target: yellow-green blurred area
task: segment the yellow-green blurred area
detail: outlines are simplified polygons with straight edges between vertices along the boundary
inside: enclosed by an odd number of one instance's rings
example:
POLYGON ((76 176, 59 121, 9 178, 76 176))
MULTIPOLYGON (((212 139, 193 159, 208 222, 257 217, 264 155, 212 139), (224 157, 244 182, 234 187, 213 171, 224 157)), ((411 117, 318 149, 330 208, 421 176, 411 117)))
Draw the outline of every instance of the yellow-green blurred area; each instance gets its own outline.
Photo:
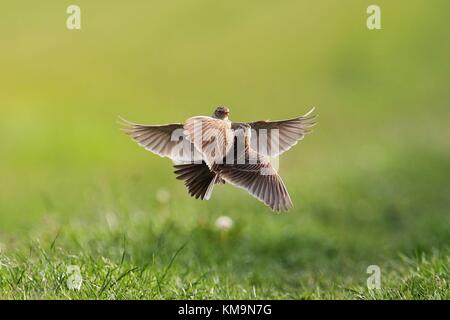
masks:
POLYGON ((167 233, 166 246, 174 251, 188 239, 192 239, 179 257, 178 272, 197 273, 214 272, 239 284, 240 277, 250 280, 235 286, 252 292, 252 285, 267 291, 266 297, 298 297, 298 289, 314 292, 316 287, 365 286, 366 266, 379 263, 382 268, 399 261, 399 255, 436 255, 448 260, 450 189, 450 31, 450 2, 446 0, 424 1, 351 0, 341 1, 86 1, 3 1, 0 17, 0 247, 7 252, 32 241, 61 234, 61 246, 75 255, 82 249, 70 245, 71 236, 81 242, 98 241, 105 249, 98 254, 105 255, 118 243, 87 230, 109 226, 112 218, 120 225, 111 232, 130 239, 130 263, 143 264, 150 255, 158 232, 167 233), (217 186, 209 203, 190 198, 181 182, 175 179, 170 161, 144 151, 119 130, 118 115, 135 122, 153 124, 181 122, 193 115, 210 115, 218 104, 231 108, 230 118, 237 121, 274 120, 300 116, 315 106, 319 123, 311 134, 280 158, 280 171, 296 207, 287 214, 277 215, 242 190, 228 186, 217 186), (235 220, 234 231, 224 237, 215 234, 214 220, 223 214, 235 220), (66 29, 67 7, 72 3, 81 7, 81 30, 66 29), (380 5, 382 30, 368 30, 366 8, 371 4, 380 5), (156 193, 169 190, 170 204, 159 204, 156 193), (265 288, 264 279, 270 279, 272 288, 265 288))

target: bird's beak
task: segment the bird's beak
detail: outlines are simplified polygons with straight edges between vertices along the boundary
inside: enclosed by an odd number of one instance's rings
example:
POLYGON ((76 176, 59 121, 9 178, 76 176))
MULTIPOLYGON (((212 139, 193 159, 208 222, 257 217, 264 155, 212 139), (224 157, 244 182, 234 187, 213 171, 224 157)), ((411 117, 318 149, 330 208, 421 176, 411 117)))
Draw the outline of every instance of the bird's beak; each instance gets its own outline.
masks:
POLYGON ((231 111, 225 111, 225 115, 227 115, 228 116, 230 112, 231 111))

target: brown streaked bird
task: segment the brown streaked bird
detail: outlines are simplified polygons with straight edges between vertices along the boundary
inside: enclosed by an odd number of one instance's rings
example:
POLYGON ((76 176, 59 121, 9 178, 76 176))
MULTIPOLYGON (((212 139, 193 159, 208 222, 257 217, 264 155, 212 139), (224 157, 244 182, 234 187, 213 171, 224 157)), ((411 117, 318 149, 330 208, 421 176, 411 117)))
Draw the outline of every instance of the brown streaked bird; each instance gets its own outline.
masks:
POLYGON ((190 195, 196 198, 209 200, 215 184, 222 184, 227 183, 245 189, 253 196, 267 205, 274 211, 286 211, 293 206, 290 196, 281 178, 271 164, 269 158, 278 156, 292 147, 307 134, 315 123, 316 116, 312 114, 314 108, 303 116, 285 120, 275 121, 260 121, 244 123, 231 122, 228 118, 230 111, 227 107, 217 107, 211 117, 205 116, 197 116, 187 119, 185 123, 179 123, 160 125, 146 125, 133 123, 123 119, 124 131, 129 135, 142 147, 162 157, 169 157, 174 163, 176 178, 184 181, 190 195))

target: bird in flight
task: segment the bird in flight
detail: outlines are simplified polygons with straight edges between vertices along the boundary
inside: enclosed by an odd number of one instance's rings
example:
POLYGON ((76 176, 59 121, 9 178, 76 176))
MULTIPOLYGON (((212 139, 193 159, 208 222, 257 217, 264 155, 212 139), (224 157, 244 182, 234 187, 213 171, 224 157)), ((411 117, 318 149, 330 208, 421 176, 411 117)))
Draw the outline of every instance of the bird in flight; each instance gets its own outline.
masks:
POLYGON ((314 109, 302 116, 290 119, 277 121, 261 121, 242 123, 229 121, 230 110, 226 107, 217 107, 211 117, 197 116, 189 118, 183 123, 177 123, 161 125, 148 125, 133 123, 121 118, 124 131, 142 147, 162 157, 170 158, 174 163, 176 178, 184 181, 190 195, 198 199, 206 200, 210 199, 215 184, 222 184, 227 183, 246 190, 252 195, 267 205, 274 211, 288 211, 293 205, 291 199, 283 181, 271 163, 270 158, 276 157, 291 148, 309 132, 311 127, 316 124, 313 120, 317 117, 312 114, 314 109))

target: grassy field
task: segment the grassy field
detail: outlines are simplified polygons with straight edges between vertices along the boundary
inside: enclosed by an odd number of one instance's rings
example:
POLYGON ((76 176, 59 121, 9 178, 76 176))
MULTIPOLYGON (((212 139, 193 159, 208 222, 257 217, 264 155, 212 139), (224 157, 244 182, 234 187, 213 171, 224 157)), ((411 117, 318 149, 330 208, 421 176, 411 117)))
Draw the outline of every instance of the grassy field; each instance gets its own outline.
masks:
POLYGON ((167 1, 79 1, 83 29, 71 32, 65 28, 66 10, 71 1, 9 2, 2 5, 0 75, 0 299, 216 299, 220 298, 265 299, 449 299, 450 273, 450 91, 450 75, 448 31, 450 1, 376 1, 382 11, 382 30, 370 31, 366 28, 366 8, 373 1, 283 1, 167 1), (144 151, 118 130, 117 115, 142 123, 181 122, 193 115, 210 115, 217 104, 230 106, 232 120, 279 119, 301 115, 315 105, 320 120, 313 133, 280 158, 280 172, 294 201, 294 210, 278 216, 245 192, 227 185, 217 187, 210 202, 190 199, 182 183, 175 179, 170 161, 144 151), (380 266, 381 289, 367 289, 368 266, 380 266), (235 223, 229 231, 219 231, 214 223, 219 216, 229 216, 235 223), (79 268, 82 280, 79 290, 70 286, 72 265, 79 268))

